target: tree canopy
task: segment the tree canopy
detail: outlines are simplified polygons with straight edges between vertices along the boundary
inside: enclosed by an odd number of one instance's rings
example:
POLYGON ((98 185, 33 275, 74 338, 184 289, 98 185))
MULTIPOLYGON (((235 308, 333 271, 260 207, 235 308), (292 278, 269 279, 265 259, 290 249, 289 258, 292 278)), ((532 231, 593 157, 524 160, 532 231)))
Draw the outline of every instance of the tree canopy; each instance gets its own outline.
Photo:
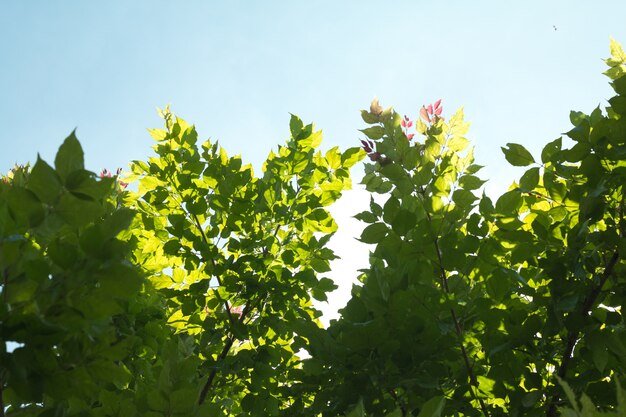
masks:
POLYGON ((626 295, 626 53, 612 40, 607 74, 616 93, 605 109, 570 113, 573 128, 534 155, 522 145, 510 143, 501 149, 510 164, 527 170, 505 193, 495 199, 479 193, 484 183, 466 135, 469 127, 461 110, 446 116, 441 100, 423 107, 415 121, 373 101, 361 114, 366 126, 360 148, 320 150, 321 132, 292 115, 289 140, 268 156, 260 174, 212 141, 198 142, 196 129, 166 109, 161 112, 165 128, 150 130, 155 155, 144 161, 133 161, 126 177, 86 170, 80 143, 73 133, 62 143, 52 166, 40 158, 31 166, 18 166, 0 181, 0 347, 0 416, 208 416, 421 416, 626 416, 626 330, 622 308, 626 295), (365 224, 359 240, 371 245, 370 259, 340 316, 324 329, 313 300, 323 301, 336 286, 327 275, 336 256, 327 244, 338 227, 327 208, 352 186, 349 168, 365 159, 363 183, 372 196, 369 207, 354 216, 365 224))

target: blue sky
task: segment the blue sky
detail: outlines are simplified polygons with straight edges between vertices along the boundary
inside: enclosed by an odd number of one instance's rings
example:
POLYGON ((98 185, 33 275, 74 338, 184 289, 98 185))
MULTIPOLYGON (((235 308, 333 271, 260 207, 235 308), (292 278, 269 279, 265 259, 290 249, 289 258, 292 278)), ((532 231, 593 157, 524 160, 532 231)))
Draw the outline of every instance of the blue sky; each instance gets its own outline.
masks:
MULTIPOLYGON (((197 126, 201 137, 218 139, 226 149, 259 167, 268 151, 287 138, 290 111, 323 129, 325 148, 357 146, 362 126, 358 110, 367 107, 373 97, 415 118, 421 105, 442 98, 445 116, 461 106, 472 125, 469 136, 476 147, 477 161, 487 166, 482 175, 490 180, 488 192, 500 191, 521 173, 508 167, 499 149, 507 142, 520 142, 537 155, 543 145, 569 129, 568 112, 573 109, 588 112, 611 96, 602 60, 607 57, 610 36, 626 44, 625 1, 536 1, 514 2, 480 1, 222 1, 104 1, 3 1, 0 16, 0 172, 5 172, 16 162, 34 161, 38 152, 51 162, 60 143, 75 128, 85 150, 87 166, 92 170, 126 168, 130 160, 148 158, 153 141, 144 129, 161 125, 154 109, 170 103, 174 112, 197 126)), ((356 193, 337 208, 339 215, 357 212, 363 196, 356 193)), ((364 248, 338 237, 345 258, 347 247, 363 256, 364 248)), ((361 226, 346 220, 347 234, 361 226)))

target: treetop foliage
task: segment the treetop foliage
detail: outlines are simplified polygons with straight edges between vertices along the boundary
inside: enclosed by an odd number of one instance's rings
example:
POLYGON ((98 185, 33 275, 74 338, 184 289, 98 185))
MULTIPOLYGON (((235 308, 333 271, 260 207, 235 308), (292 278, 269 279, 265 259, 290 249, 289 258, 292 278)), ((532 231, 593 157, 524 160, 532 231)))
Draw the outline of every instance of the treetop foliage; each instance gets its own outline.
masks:
POLYGON ((53 166, 38 158, 34 166, 18 166, 0 181, 0 336, 17 347, 0 343, 0 416, 350 416, 609 416, 626 414, 626 330, 622 308, 626 295, 626 237, 624 185, 626 181, 626 56, 617 42, 611 41, 608 75, 616 94, 605 109, 571 113, 572 129, 534 155, 522 145, 510 143, 501 149, 508 163, 527 169, 506 193, 494 199, 479 193, 484 183, 466 135, 469 128, 461 109, 448 117, 441 100, 422 107, 415 121, 375 101, 361 114, 365 124, 360 148, 320 150, 321 132, 292 115, 289 140, 269 154, 260 174, 212 141, 199 143, 195 128, 164 108, 164 129, 150 129, 155 155, 144 161, 132 161, 127 177, 85 170, 81 146, 73 132, 60 147, 53 166), (352 186, 350 168, 368 156, 362 183, 376 198, 354 216, 365 224, 359 240, 371 245, 370 259, 339 319, 323 329, 315 304, 337 287, 326 275, 337 257, 326 244, 338 227, 327 208, 352 186))

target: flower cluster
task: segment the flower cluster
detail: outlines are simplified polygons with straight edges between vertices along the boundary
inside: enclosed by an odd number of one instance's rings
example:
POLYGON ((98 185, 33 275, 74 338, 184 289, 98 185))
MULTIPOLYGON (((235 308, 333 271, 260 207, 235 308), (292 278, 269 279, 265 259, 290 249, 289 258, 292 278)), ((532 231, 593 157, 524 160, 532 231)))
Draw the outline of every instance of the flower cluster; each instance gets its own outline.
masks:
POLYGON ((230 308, 229 310, 231 314, 241 317, 244 311, 244 306, 242 305, 240 306, 230 306, 230 308))
POLYGON ((441 98, 434 103, 427 106, 422 106, 420 113, 420 117, 426 122, 430 124, 434 123, 439 119, 443 120, 443 117, 441 115, 442 111, 441 102, 441 98))
MULTIPOLYGON (((422 106, 420 110, 420 117, 429 124, 433 124, 440 120, 445 120, 441 115, 443 109, 441 105, 442 100, 440 99, 435 102, 426 106, 422 106)), ((361 139, 362 148, 366 153, 371 161, 378 162, 382 165, 390 162, 390 160, 377 151, 375 143, 369 139, 361 139)), ((409 133, 409 129, 414 126, 414 121, 410 119, 407 115, 404 115, 400 121, 401 129, 408 141, 411 141, 414 137, 415 133, 409 133)), ((382 114, 382 108, 379 104, 376 98, 369 109, 371 114, 379 115, 382 114)), ((427 129, 421 121, 417 119, 417 130, 423 133, 427 129)), ((371 124, 377 123, 374 120, 370 121, 366 118, 365 121, 371 124)))
MULTIPOLYGON (((108 171, 106 168, 101 170, 100 174, 100 178, 104 178, 106 177, 110 178, 113 176, 112 172, 108 171)), ((120 180, 119 185, 121 189, 125 189, 128 185, 129 184, 120 180)), ((117 176, 119 176, 122 171, 122 168, 118 168, 115 174, 117 176)))
POLYGON ((405 115, 401 121, 401 125, 406 136, 409 141, 414 137, 414 133, 408 133, 408 129, 412 127, 413 125, 413 121, 412 121, 405 115))

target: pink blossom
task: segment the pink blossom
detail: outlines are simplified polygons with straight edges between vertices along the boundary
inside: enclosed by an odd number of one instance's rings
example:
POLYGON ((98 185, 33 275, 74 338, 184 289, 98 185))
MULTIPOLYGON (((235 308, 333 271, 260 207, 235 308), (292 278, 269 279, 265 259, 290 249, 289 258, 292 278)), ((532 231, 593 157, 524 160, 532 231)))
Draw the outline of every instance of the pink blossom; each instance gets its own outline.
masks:
POLYGON ((442 99, 438 99, 436 102, 427 106, 422 106, 422 109, 420 111, 420 117, 425 121, 429 123, 434 123, 438 120, 445 120, 441 115, 443 109, 441 105, 442 99))
POLYGON ((231 314, 236 315, 241 317, 242 313, 243 315, 244 306, 231 306, 229 310, 231 314))

